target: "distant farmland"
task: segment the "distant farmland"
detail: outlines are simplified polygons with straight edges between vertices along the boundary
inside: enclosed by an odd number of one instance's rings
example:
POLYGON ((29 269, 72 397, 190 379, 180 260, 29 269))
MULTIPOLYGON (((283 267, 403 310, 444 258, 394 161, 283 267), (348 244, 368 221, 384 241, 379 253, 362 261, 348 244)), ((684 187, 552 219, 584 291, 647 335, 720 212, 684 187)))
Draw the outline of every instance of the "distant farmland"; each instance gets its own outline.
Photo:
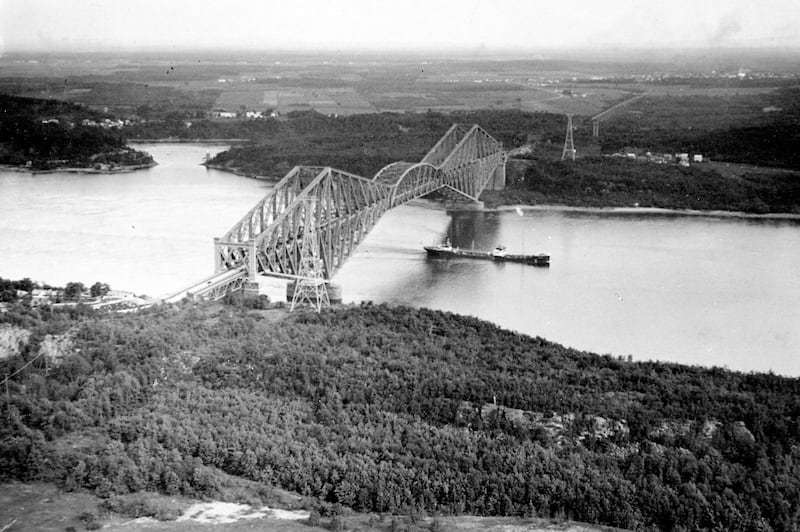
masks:
POLYGON ((367 82, 354 82, 348 87, 318 88, 312 87, 291 87, 267 83, 235 82, 220 83, 218 87, 221 91, 213 107, 237 112, 243 106, 250 110, 275 110, 282 113, 298 110, 315 110, 324 114, 346 115, 388 111, 393 112, 459 111, 481 109, 509 109, 590 115, 599 112, 626 96, 630 92, 616 89, 581 87, 581 92, 552 87, 545 88, 531 87, 515 83, 484 83, 473 81, 460 81, 451 83, 406 81, 405 83, 367 82))
POLYGON ((244 106, 248 109, 261 110, 271 109, 283 113, 295 110, 306 110, 313 109, 325 114, 339 114, 343 115, 375 112, 376 108, 352 87, 336 88, 277 87, 273 85, 250 83, 238 83, 225 86, 214 104, 216 108, 231 110, 237 110, 244 106))

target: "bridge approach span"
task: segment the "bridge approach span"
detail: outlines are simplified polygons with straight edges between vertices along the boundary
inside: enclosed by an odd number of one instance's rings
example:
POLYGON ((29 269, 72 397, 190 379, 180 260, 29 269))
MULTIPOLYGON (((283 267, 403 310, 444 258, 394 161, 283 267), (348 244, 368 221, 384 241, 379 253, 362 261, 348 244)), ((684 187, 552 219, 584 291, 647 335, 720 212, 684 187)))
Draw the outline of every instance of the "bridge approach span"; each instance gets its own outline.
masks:
POLYGON ((261 275, 292 279, 307 277, 301 271, 301 264, 309 264, 309 256, 313 257, 322 277, 329 281, 343 265, 359 243, 387 210, 444 187, 448 188, 469 199, 476 200, 485 187, 498 175, 504 176, 506 156, 501 144, 477 125, 454 124, 419 163, 398 162, 387 165, 371 179, 328 167, 296 166, 262 199, 222 237, 215 239, 215 267, 217 274, 233 271, 252 280, 261 275), (314 232, 315 239, 304 238, 307 232, 314 232))
POLYGON ((163 303, 176 303, 186 298, 193 299, 210 299, 214 300, 222 298, 227 294, 243 288, 248 279, 248 273, 245 265, 240 267, 218 272, 186 287, 162 299, 163 303))

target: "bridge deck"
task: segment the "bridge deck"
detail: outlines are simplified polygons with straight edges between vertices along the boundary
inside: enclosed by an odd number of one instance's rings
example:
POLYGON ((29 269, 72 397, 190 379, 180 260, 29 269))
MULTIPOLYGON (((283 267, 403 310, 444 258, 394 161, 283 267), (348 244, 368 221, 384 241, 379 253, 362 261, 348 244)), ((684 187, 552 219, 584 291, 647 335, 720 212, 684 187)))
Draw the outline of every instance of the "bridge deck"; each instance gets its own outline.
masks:
POLYGON ((247 269, 245 265, 240 267, 213 274, 178 291, 162 299, 163 303, 174 303, 179 302, 188 297, 189 299, 201 298, 233 283, 247 278, 247 269))

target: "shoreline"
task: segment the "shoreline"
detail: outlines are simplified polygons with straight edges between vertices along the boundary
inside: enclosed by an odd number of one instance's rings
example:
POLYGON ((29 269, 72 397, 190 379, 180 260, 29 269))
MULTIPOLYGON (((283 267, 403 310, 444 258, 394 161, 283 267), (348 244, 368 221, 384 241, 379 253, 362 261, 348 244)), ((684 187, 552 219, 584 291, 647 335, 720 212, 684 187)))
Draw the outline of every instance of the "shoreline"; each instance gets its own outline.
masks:
POLYGON ((748 219, 787 220, 800 220, 800 214, 786 213, 768 213, 764 214, 748 213, 741 211, 733 211, 715 210, 707 211, 687 209, 673 209, 654 207, 579 207, 563 205, 540 204, 534 205, 519 204, 515 205, 502 205, 480 209, 485 212, 506 212, 519 210, 526 211, 538 211, 571 212, 591 214, 648 215, 663 215, 724 218, 748 219))
POLYGON ((452 204, 447 205, 420 198, 408 201, 408 204, 430 209, 443 210, 454 212, 514 212, 518 209, 522 211, 563 212, 572 212, 582 214, 677 216, 741 219, 800 221, 800 214, 786 213, 768 213, 764 214, 748 213, 740 211, 724 211, 720 210, 706 211, 686 209, 671 209, 655 207, 585 207, 551 204, 519 204, 499 205, 490 207, 466 205, 462 208, 453 208, 452 204))
POLYGON ((239 176, 258 180, 263 181, 270 181, 276 183, 282 178, 276 178, 265 176, 260 176, 254 175, 250 173, 245 172, 237 168, 232 168, 217 164, 200 163, 208 169, 217 170, 233 174, 239 176))
POLYGON ((226 138, 204 139, 196 139, 168 138, 156 138, 150 139, 130 138, 126 139, 128 144, 147 144, 170 143, 207 144, 215 144, 242 143, 251 142, 251 139, 241 138, 226 138))
MULTIPOLYGON (((497 205, 490 207, 483 206, 479 207, 475 206, 465 207, 461 209, 441 204, 434 204, 429 200, 418 198, 412 201, 423 207, 457 212, 464 211, 500 212, 516 211, 518 208, 524 211, 537 211, 570 212, 590 214, 625 215, 662 215, 719 218, 778 220, 800 221, 800 214, 788 213, 768 213, 762 214, 739 211, 714 210, 708 211, 688 209, 674 209, 655 207, 587 207, 551 204, 519 204, 497 205)), ((257 176, 235 169, 223 166, 204 163, 206 167, 244 177, 265 181, 272 181, 276 182, 280 179, 261 176, 257 176)))
POLYGON ((69 167, 40 170, 22 166, 4 165, 0 165, 0 170, 4 170, 21 173, 28 173, 32 175, 59 173, 90 174, 109 174, 128 173, 157 166, 157 162, 153 161, 152 163, 136 165, 122 165, 106 169, 97 169, 90 167, 69 167))

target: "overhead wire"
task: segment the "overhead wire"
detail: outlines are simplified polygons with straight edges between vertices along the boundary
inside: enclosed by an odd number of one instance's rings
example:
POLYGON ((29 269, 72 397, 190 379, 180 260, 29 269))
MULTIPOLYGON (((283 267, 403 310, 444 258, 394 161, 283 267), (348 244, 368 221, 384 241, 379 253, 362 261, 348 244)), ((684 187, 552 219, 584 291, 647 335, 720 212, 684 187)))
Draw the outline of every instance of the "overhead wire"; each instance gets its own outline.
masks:
MULTIPOLYGON (((150 313, 141 315, 137 314, 129 317, 111 318, 104 318, 92 320, 94 322, 107 322, 122 321, 126 319, 134 319, 157 316, 165 314, 174 310, 172 307, 156 313, 150 313)), ((37 355, 32 358, 25 364, 14 372, 8 375, 0 382, 0 386, 4 385, 21 372, 28 367, 35 361, 46 354, 44 351, 40 351, 37 355)), ((71 331, 89 322, 89 320, 83 320, 71 326, 58 336, 64 336, 70 334, 71 331)))

